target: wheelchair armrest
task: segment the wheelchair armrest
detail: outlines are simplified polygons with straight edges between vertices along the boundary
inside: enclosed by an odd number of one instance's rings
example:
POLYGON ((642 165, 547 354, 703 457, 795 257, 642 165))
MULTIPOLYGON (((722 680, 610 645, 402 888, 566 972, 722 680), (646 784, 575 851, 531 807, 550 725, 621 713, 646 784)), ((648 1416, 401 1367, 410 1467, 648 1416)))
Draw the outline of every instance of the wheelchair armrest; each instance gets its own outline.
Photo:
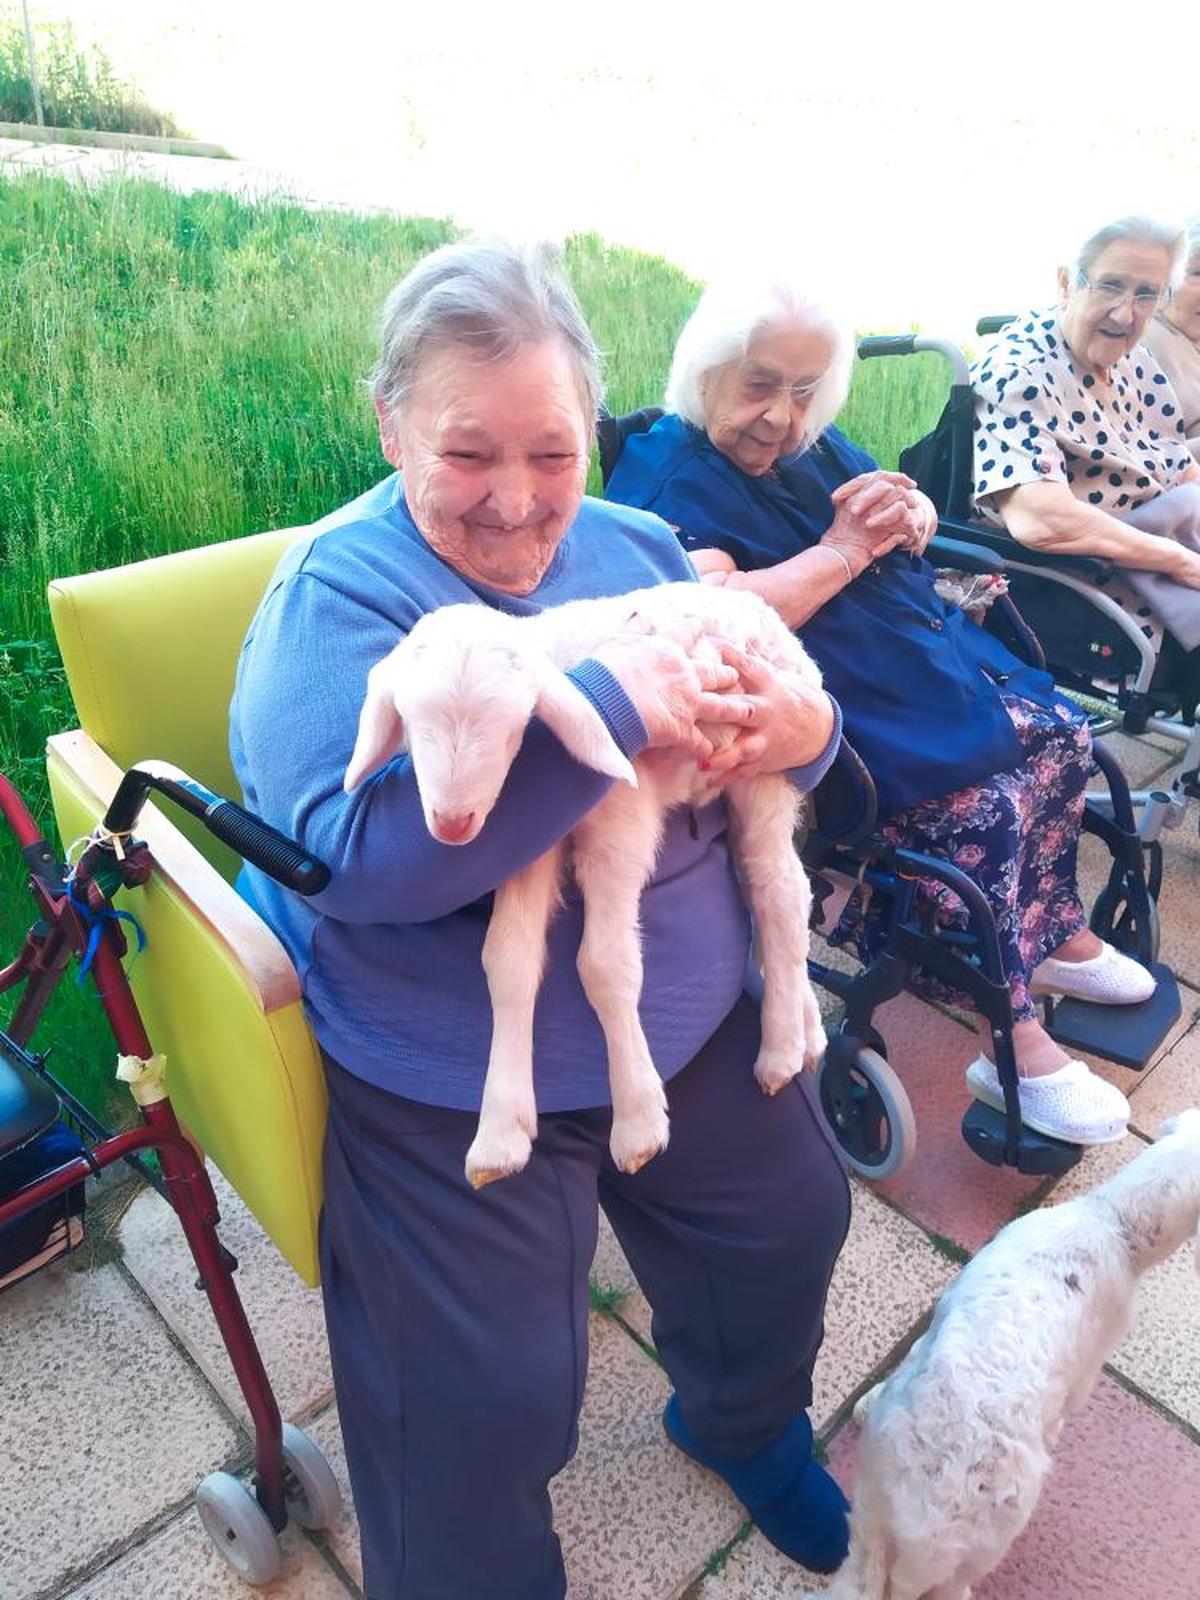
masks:
POLYGON ((1006 531, 983 523, 943 519, 939 524, 938 539, 947 536, 981 546, 999 556, 1007 563, 1015 563, 1057 571, 1086 582, 1097 583, 1112 572, 1112 563, 1104 559, 1080 555, 1065 555, 1041 551, 1019 543, 1006 531))
MULTIPOLYGON (((300 981, 286 949, 253 909, 152 802, 143 807, 135 832, 150 847, 156 866, 156 879, 187 906, 188 913, 206 924, 238 970, 265 1015, 282 1009, 301 1000, 300 981)), ((76 790, 86 795, 98 818, 103 815, 121 779, 122 771, 91 737, 80 729, 50 737, 47 762, 66 776, 76 790)))
POLYGON ((974 573, 1000 574, 1005 570, 1005 563, 1002 557, 976 543, 968 543, 938 534, 930 542, 924 554, 936 566, 948 566, 974 573))

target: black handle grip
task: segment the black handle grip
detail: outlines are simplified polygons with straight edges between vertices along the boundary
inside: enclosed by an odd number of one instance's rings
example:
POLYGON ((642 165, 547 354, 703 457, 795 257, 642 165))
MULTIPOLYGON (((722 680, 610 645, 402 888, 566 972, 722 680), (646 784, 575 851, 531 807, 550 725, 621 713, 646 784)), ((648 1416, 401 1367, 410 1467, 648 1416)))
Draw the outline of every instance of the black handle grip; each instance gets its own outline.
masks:
POLYGON ((998 332, 1016 320, 1016 314, 1006 314, 990 315, 979 318, 976 324, 976 333, 981 336, 987 336, 998 332))
POLYGON ((277 881, 301 894, 308 895, 318 893, 327 886, 331 875, 327 866, 304 852, 296 843, 231 801, 222 799, 206 813, 205 822, 208 831, 238 852, 244 859, 258 867, 277 881))
POLYGON ((873 335, 864 337, 858 344, 858 354, 860 358, 867 359, 872 357, 909 355, 913 353, 914 343, 918 335, 913 333, 894 335, 873 335))

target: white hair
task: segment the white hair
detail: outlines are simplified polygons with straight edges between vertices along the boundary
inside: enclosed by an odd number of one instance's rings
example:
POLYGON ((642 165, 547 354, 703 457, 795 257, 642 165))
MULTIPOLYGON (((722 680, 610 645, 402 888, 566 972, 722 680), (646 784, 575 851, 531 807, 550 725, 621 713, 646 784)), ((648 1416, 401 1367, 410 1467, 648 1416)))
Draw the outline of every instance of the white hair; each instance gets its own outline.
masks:
POLYGON ((1200 257, 1200 214, 1189 219, 1186 232, 1187 244, 1185 260, 1185 266, 1189 266, 1200 257))
POLYGON ((807 447, 838 416, 848 392, 854 345, 851 326, 810 291, 780 275, 718 282, 705 291, 677 340, 665 395, 666 407, 697 427, 704 428, 703 389, 710 374, 727 364, 744 359, 755 335, 767 327, 798 324, 831 336, 834 354, 806 413, 803 446, 807 447))
POLYGON ((1189 230, 1175 221, 1169 221, 1141 214, 1130 214, 1100 227, 1086 239, 1078 251, 1071 269, 1072 282, 1079 284, 1089 276, 1094 262, 1107 246, 1119 240, 1165 249, 1169 259, 1168 283, 1173 286, 1178 283, 1185 262, 1189 241, 1189 230))
POLYGON ((479 360, 508 361, 526 344, 557 338, 571 356, 588 428, 593 430, 602 396, 600 356, 575 295, 560 270, 558 251, 551 245, 520 246, 501 240, 478 239, 448 244, 420 260, 390 294, 384 306, 381 351, 369 383, 377 404, 387 416, 398 415, 415 385, 423 359, 432 350, 458 344, 479 360))

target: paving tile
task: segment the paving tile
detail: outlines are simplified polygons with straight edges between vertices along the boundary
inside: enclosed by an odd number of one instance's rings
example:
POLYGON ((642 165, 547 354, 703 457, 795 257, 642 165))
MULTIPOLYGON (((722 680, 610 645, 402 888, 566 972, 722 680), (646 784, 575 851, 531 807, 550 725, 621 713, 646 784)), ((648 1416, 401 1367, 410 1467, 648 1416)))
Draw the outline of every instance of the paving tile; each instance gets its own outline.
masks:
POLYGON ((610 1223, 601 1211, 597 1248, 591 1271, 591 1281, 599 1287, 618 1290, 623 1297, 618 1310, 619 1317, 646 1340, 651 1340, 651 1310, 622 1251, 610 1223))
POLYGON ((201 1527, 193 1510, 169 1525, 167 1529, 116 1562, 62 1600, 145 1600, 146 1595, 158 1600, 245 1600, 252 1595, 283 1600, 345 1600, 353 1593, 321 1558, 316 1548, 298 1531, 290 1527, 281 1539, 282 1561, 280 1575, 270 1583, 251 1589, 231 1571, 201 1527))
POLYGON ((1190 1027, 1142 1078, 1130 1096, 1133 1112, 1132 1127, 1148 1137, 1153 1137, 1163 1119, 1189 1107, 1200 1107, 1200 1027, 1193 1022, 1190 1027))
POLYGON ((918 1140, 915 1158, 905 1172, 878 1186, 881 1193, 927 1230, 943 1235, 973 1252, 1012 1217, 1040 1181, 1022 1176, 1010 1168, 992 1168, 972 1152, 961 1136, 961 1121, 969 1100, 963 1076, 967 1064, 979 1053, 978 1035, 928 1005, 904 994, 880 1009, 875 1018, 878 1029, 889 1045, 889 1060, 903 1081, 915 1110, 918 1140))
MULTIPOLYGON (((743 1520, 740 1506, 719 1480, 691 1462, 667 1442, 659 1420, 670 1388, 660 1368, 616 1325, 593 1314, 589 1378, 577 1455, 552 1486, 556 1526, 563 1544, 571 1600, 667 1600, 701 1570, 710 1553, 732 1538, 743 1520)), ((305 1429, 324 1450, 347 1496, 342 1522, 328 1534, 335 1554, 356 1581, 361 1581, 361 1565, 336 1412, 332 1408, 307 1424, 305 1429)))
MULTIPOLYGON (((294 1417, 329 1401, 333 1392, 320 1291, 305 1287, 222 1176, 210 1168, 221 1214, 220 1238, 240 1261, 235 1280, 283 1416, 294 1417)), ((127 1267, 230 1408, 248 1421, 248 1413, 206 1295, 195 1289, 196 1268, 177 1217, 155 1191, 147 1188, 135 1201, 121 1223, 120 1238, 127 1267)))
POLYGON ((202 1476, 230 1460, 240 1447, 237 1431, 201 1379, 172 1343, 161 1322, 128 1284, 117 1265, 82 1271, 54 1267, 5 1293, 0 1317, 0 1371, 4 1378, 0 1419, 0 1596, 15 1600, 58 1586, 68 1573, 120 1549, 123 1542, 189 1496, 202 1476))
MULTIPOLYGON (((1122 732, 1113 732, 1103 736, 1104 747, 1116 758, 1131 789, 1151 788, 1154 780, 1177 764, 1182 748, 1159 736, 1131 736, 1122 732)), ((1095 787, 1103 791, 1103 782, 1097 779, 1095 787)))
POLYGON ((975 1600, 1047 1600, 1048 1595, 1077 1600, 1193 1600, 1200 1591, 1200 1564, 1195 1541, 1195 1508, 1200 1499, 1200 1449, 1152 1409, 1105 1376, 1082 1412, 1068 1421, 1056 1452, 1055 1462, 1033 1520, 997 1570, 974 1590, 975 1600))
POLYGON ((897 1344, 907 1337, 930 1309, 957 1269, 931 1244, 926 1235, 862 1185, 855 1182, 850 1233, 835 1270, 826 1309, 824 1342, 815 1368, 812 1419, 818 1433, 824 1430, 843 1401, 871 1378, 897 1344))
MULTIPOLYGON (((1110 1365, 1132 1384, 1176 1416, 1200 1430, 1200 1343, 1195 1332, 1200 1326, 1200 1278, 1196 1275, 1194 1250, 1189 1240, 1165 1262, 1150 1270, 1142 1279, 1135 1322, 1128 1336, 1111 1357, 1110 1365)), ((1144 1140, 1132 1136, 1114 1145, 1089 1150, 1080 1165, 1056 1185, 1050 1198, 1052 1203, 1089 1191, 1147 1148, 1144 1140)), ((1200 1594, 1200 1566, 1195 1591, 1200 1594)))

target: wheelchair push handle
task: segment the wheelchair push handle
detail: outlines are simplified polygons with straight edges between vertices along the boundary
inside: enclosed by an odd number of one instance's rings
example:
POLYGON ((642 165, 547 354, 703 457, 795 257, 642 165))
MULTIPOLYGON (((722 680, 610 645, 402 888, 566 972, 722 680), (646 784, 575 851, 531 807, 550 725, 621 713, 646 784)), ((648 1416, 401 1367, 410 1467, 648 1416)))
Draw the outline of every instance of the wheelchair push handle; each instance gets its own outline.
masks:
POLYGON ((102 822, 105 829, 115 835, 132 831, 149 791, 160 792, 203 823, 208 832, 283 885, 307 896, 325 889, 331 877, 329 868, 292 840, 235 803, 212 792, 176 767, 163 762, 145 762, 127 770, 102 822))
POLYGON ((863 359, 887 356, 906 356, 914 353, 914 348, 917 337, 915 333, 891 335, 869 335, 860 340, 858 346, 858 356, 863 359))

